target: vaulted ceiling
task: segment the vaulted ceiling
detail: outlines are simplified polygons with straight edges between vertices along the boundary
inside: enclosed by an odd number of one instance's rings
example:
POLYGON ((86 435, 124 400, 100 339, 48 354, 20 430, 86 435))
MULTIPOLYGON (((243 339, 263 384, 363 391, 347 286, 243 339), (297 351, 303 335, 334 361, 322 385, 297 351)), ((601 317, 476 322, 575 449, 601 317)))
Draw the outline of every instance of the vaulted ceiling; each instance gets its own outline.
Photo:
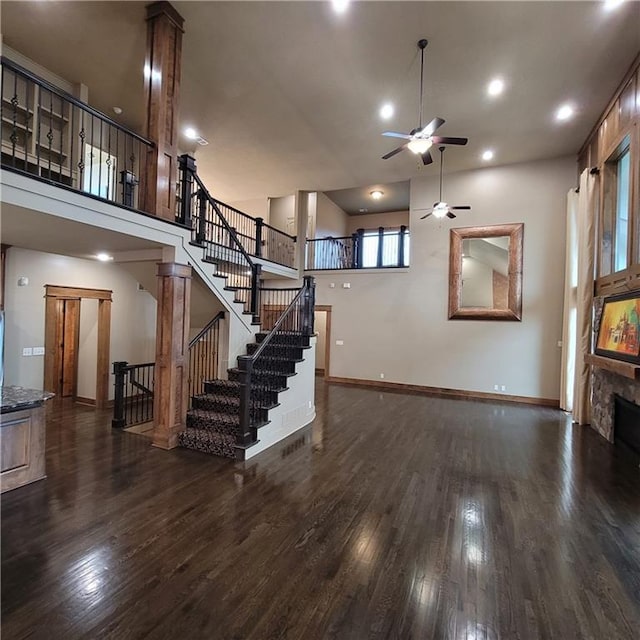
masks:
MULTIPOLYGON (((482 166, 481 152, 488 147, 495 151, 494 164, 514 163, 576 153, 640 48, 640 2, 628 2, 609 12, 598 2, 352 2, 344 14, 335 13, 330 2, 177 2, 173 5, 185 18, 180 124, 194 126, 211 144, 196 149, 199 168, 215 196, 228 201, 286 195, 300 189, 328 191, 357 187, 366 195, 368 186, 405 181, 417 175, 437 175, 438 163, 425 168, 408 151, 386 161, 380 157, 397 143, 380 135, 385 129, 407 131, 417 126, 419 67, 417 41, 424 36, 430 41, 426 51, 425 119, 438 115, 446 120, 439 134, 470 137, 468 146, 448 150, 447 172, 482 166), (566 101, 576 105, 575 119, 561 124, 554 119, 555 108, 566 101), (497 98, 487 97, 486 84, 497 74, 505 79, 505 92, 497 98), (377 112, 386 100, 395 103, 395 117, 384 123, 377 112)), ((143 67, 145 43, 145 2, 1 2, 3 41, 68 80, 89 85, 91 104, 139 131, 143 115, 143 67), (114 116, 112 106, 123 108, 121 116, 114 116)), ((192 143, 183 137, 181 147, 190 151, 192 143)))

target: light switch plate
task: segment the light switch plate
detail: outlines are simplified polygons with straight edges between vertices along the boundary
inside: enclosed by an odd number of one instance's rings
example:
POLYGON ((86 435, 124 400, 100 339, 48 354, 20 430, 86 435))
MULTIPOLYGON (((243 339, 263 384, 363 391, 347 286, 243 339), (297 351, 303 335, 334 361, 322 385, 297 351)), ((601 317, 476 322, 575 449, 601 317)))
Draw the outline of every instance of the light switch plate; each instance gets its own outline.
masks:
POLYGON ((33 354, 33 349, 30 347, 24 347, 22 351, 22 355, 26 357, 27 356, 32 356, 33 354))
POLYGON ((45 354, 45 350, 44 347, 34 347, 33 350, 33 354, 34 356, 43 355, 45 354))
POLYGON ((336 340, 335 344, 338 346, 342 346, 344 345, 344 341, 342 340, 336 340))

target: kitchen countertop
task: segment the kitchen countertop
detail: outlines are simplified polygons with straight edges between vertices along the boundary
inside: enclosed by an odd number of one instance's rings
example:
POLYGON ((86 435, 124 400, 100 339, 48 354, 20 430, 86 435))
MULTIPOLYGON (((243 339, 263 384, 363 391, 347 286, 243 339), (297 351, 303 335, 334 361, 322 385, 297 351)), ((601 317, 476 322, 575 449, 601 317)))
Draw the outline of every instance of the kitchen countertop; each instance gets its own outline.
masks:
POLYGON ((48 392, 16 386, 5 386, 1 388, 1 396, 0 411, 2 414, 41 406, 47 400, 53 397, 55 394, 48 392))

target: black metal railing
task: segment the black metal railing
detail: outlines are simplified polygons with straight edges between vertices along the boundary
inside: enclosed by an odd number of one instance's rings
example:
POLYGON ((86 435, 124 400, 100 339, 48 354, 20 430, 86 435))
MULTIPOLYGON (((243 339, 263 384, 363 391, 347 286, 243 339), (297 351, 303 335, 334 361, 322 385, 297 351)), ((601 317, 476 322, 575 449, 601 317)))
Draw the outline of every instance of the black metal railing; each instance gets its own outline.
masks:
POLYGON ((18 171, 114 203, 135 209, 139 209, 139 196, 136 188, 147 154, 153 147, 152 142, 127 129, 100 112, 2 56, 0 118, 2 127, 1 140, 1 162, 3 168, 18 171))
POLYGON ((123 428, 152 421, 153 416, 154 383, 155 363, 135 364, 131 365, 123 361, 113 362, 113 372, 115 376, 114 407, 113 413, 112 426, 118 428, 123 428))
POLYGON ((295 237, 267 224, 261 217, 254 218, 239 210, 212 197, 204 187, 198 176, 194 158, 185 154, 179 158, 179 185, 176 209, 176 222, 191 227, 194 233, 194 241, 200 243, 205 240, 224 246, 241 247, 243 252, 252 257, 257 257, 289 267, 293 267, 295 262, 295 237), (229 241, 233 234, 233 242, 229 241))
POLYGON ((254 262, 234 228, 227 221, 215 200, 211 196, 196 172, 194 159, 187 155, 179 157, 180 179, 180 222, 192 229, 192 243, 203 248, 205 261, 215 265, 215 275, 226 277, 225 287, 235 292, 235 300, 243 303, 245 312, 251 314, 255 322, 259 322, 259 296, 258 291, 260 284, 261 265, 254 262))
POLYGON ((409 232, 406 226, 401 226, 399 230, 380 227, 376 230, 368 231, 361 229, 350 236, 313 239, 307 239, 306 244, 305 270, 328 270, 407 267, 409 263, 409 232))
MULTIPOLYGON (((291 358, 280 358, 274 354, 303 348, 309 344, 309 339, 314 333, 315 285, 313 276, 305 276, 302 288, 298 289, 284 311, 280 314, 267 335, 263 337, 259 346, 253 354, 238 357, 241 387, 240 392, 240 432, 238 436, 238 446, 247 446, 257 440, 257 426, 263 418, 260 412, 273 403, 274 385, 281 385, 277 378, 282 378, 291 372, 285 368, 291 366, 291 358)), ((273 298, 285 300, 285 294, 292 294, 287 290, 283 290, 282 298, 273 298)))
POLYGON ((221 322, 226 314, 222 310, 189 342, 189 374, 188 383, 189 403, 194 396, 205 393, 204 383, 209 380, 213 380, 219 378, 220 330, 221 322))
POLYGON ((300 288, 271 288, 261 287, 259 291, 259 299, 260 323, 262 331, 271 331, 281 316, 287 309, 293 300, 300 292, 300 288))

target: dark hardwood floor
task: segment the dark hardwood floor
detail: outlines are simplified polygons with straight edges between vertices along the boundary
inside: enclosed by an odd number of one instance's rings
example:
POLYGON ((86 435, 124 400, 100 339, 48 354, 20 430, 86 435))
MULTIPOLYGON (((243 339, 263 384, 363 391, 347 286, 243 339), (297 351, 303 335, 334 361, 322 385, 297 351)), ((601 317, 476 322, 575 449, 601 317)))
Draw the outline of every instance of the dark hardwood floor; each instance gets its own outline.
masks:
POLYGON ((48 479, 2 495, 2 639, 278 639, 579 639, 608 640, 637 638, 640 627, 640 474, 635 460, 586 428, 573 427, 559 411, 523 406, 434 398, 319 383, 316 422, 280 447, 243 466, 187 450, 163 451, 151 448, 146 437, 111 430, 109 413, 53 400, 48 408, 48 479))

